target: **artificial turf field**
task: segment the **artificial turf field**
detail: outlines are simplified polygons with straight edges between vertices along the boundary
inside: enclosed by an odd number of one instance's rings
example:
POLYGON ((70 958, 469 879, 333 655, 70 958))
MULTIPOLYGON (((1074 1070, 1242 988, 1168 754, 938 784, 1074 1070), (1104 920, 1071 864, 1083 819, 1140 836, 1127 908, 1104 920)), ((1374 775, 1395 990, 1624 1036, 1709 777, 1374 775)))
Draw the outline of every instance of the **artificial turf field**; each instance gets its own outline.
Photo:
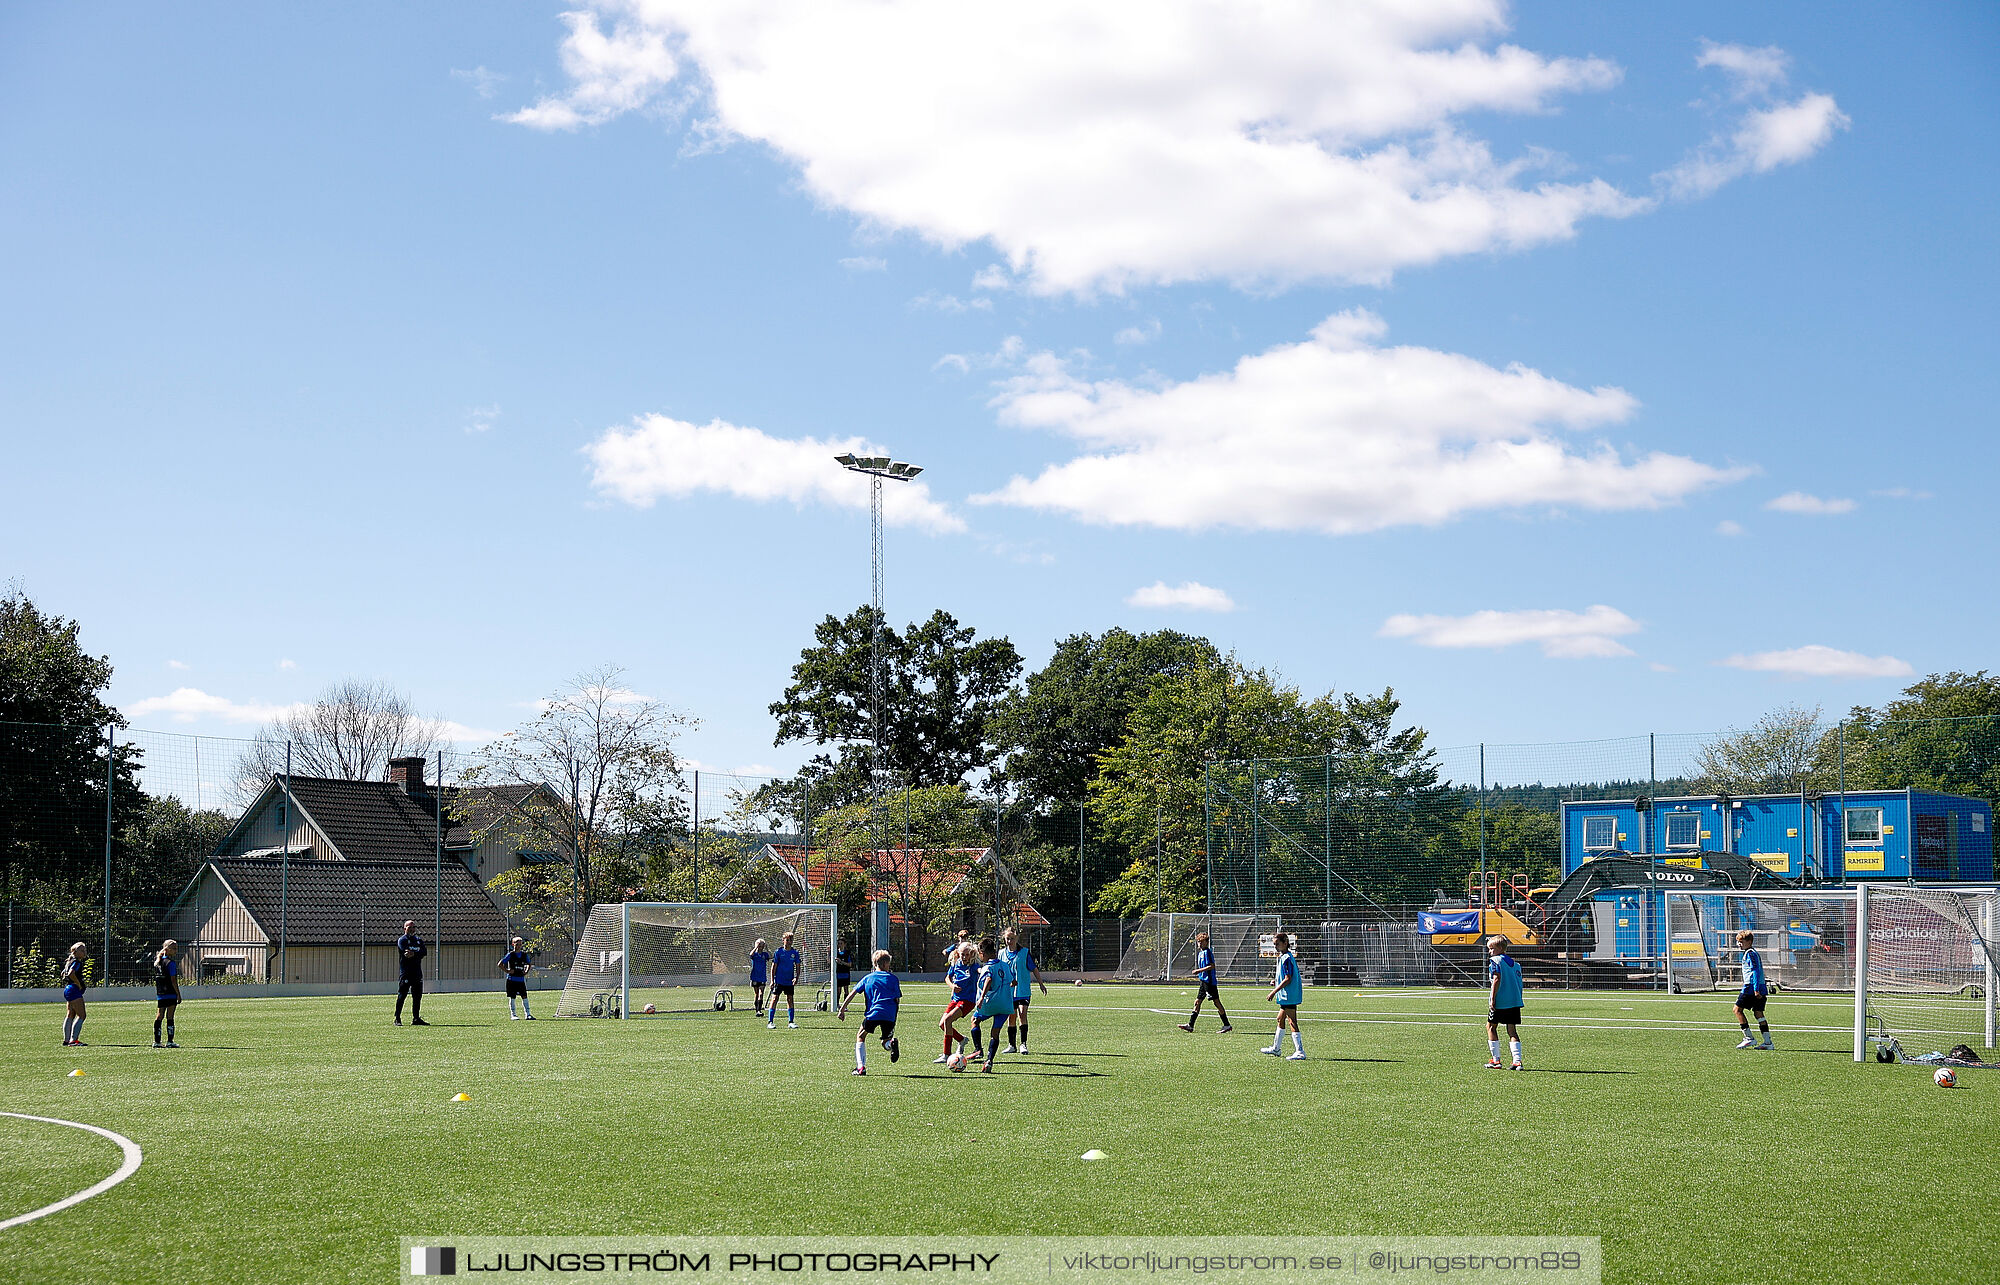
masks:
MULTIPOLYGON (((1303 1011, 1308 1061, 1257 1056, 1273 1026, 1260 989, 1225 989, 1237 1032, 1175 1030, 1188 995, 1180 986, 1058 986, 1035 1001, 1032 1055, 1002 1059, 991 1077, 937 1068, 932 986, 911 986, 896 1067, 871 1043, 869 1076, 850 1076, 855 1019, 802 1011, 796 1032, 737 1011, 628 1022, 570 1019, 511 1022, 499 994, 430 996, 427 1029, 391 1026, 388 999, 192 999, 182 1009, 180 1051, 151 1049, 151 1004, 93 1001, 84 1050, 59 1047, 60 1006, 0 1005, 0 1110, 92 1123, 125 1134, 145 1150, 139 1172, 102 1196, 0 1233, 0 1280, 52 1283, 397 1280, 400 1236, 671 1233, 1551 1234, 1601 1236, 1609 1282, 2000 1280, 2000 1218, 1988 1186, 2000 1153, 2000 1072, 1963 1071, 1955 1091, 1934 1088, 1928 1070, 1850 1062, 1851 1002, 1838 996, 1774 996, 1775 1053, 1736 1051, 1728 997, 1528 991, 1525 1073, 1484 1070, 1483 991, 1309 989, 1303 1011)), ((113 1143, 75 1130, 0 1117, 0 1220, 45 1205, 108 1176, 121 1159, 113 1143)))

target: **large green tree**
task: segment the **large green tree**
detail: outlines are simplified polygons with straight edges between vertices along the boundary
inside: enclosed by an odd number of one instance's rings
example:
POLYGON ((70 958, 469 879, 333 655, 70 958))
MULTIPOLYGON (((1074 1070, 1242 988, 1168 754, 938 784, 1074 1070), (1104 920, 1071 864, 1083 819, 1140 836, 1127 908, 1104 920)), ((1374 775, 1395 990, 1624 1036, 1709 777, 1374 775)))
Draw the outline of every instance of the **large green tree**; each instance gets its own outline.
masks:
POLYGON ((995 736, 1008 750, 1005 777, 1019 799, 1033 807, 1059 808, 1082 799, 1099 769, 1099 758, 1125 740, 1131 715, 1159 680, 1218 670, 1223 660, 1209 640, 1168 630, 1137 634, 1115 627, 1101 635, 1075 634, 1059 642, 1051 659, 1002 705, 995 721, 995 736))
POLYGON ((11 588, 0 600, 0 889, 11 899, 27 896, 30 885, 66 889, 82 878, 100 886, 108 822, 115 833, 134 822, 144 803, 136 781, 138 755, 133 746, 119 745, 114 769, 113 806, 107 817, 107 729, 124 729, 127 720, 101 698, 113 675, 109 658, 87 654, 80 643, 78 622, 41 611, 21 590, 11 588))
MULTIPOLYGON (((881 630, 881 765, 902 787, 957 786, 971 773, 990 765, 1000 754, 991 723, 1020 673, 1023 661, 1007 638, 978 639, 976 631, 940 609, 925 621, 899 632, 885 624, 881 630)), ((814 756, 802 773, 815 814, 867 798, 872 741, 871 670, 875 614, 866 606, 843 618, 827 617, 815 628, 815 645, 804 650, 781 699, 769 706, 777 722, 776 745, 805 741, 831 749, 814 756)), ((784 792, 799 793, 789 782, 784 792)))
POLYGON ((2000 676, 1983 671, 1932 674, 1906 688, 1902 694, 1879 709, 1855 706, 1840 730, 1840 736, 1823 741, 1819 776, 1824 783, 1836 749, 1840 754, 1847 788, 1915 788, 1975 796, 2000 806, 2000 676))

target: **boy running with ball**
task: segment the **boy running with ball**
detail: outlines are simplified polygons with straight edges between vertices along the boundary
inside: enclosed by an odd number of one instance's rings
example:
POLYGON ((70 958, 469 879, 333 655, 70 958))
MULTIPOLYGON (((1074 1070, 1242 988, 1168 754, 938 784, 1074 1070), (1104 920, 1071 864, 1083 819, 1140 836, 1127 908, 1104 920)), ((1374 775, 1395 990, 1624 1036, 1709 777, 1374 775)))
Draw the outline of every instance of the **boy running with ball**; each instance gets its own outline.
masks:
POLYGON ((866 1075, 866 1042, 869 1035, 878 1032, 883 1048, 888 1052, 891 1064, 899 1060, 900 1048, 894 1033, 901 995, 899 980, 889 971, 891 956, 887 950, 878 950, 873 957, 874 970, 843 998, 838 1011, 839 1019, 844 1021, 847 1009, 856 995, 862 996, 865 1005, 863 1020, 857 1036, 855 1075, 866 1075))
POLYGON ((1280 1005, 1277 1026, 1272 1045, 1260 1051, 1272 1055, 1280 1055, 1283 1036, 1288 1024, 1291 1032, 1294 1051, 1286 1060, 1305 1060, 1297 1010, 1302 1001, 1302 977, 1287 934, 1280 932, 1273 935, 1273 945, 1278 954, 1273 987, 1266 998, 1280 1005))
POLYGON ((1737 932, 1736 940, 1741 952, 1743 984, 1735 1003, 1735 1015, 1744 1036, 1736 1047, 1740 1049, 1756 1048, 1770 1051, 1774 1046, 1764 1013, 1768 992, 1768 984, 1760 954, 1754 947, 1754 935, 1749 929, 1737 932), (1750 1034, 1748 1014, 1755 1012, 1762 1039, 1761 1043, 1750 1034))
POLYGON ((1506 952, 1506 940, 1498 934, 1487 938, 1490 977, 1488 1026, 1490 1059, 1485 1069, 1501 1069, 1498 1027, 1504 1024, 1508 1031, 1513 1070, 1523 1070, 1519 1025, 1523 1001, 1522 975, 1519 965, 1506 952))

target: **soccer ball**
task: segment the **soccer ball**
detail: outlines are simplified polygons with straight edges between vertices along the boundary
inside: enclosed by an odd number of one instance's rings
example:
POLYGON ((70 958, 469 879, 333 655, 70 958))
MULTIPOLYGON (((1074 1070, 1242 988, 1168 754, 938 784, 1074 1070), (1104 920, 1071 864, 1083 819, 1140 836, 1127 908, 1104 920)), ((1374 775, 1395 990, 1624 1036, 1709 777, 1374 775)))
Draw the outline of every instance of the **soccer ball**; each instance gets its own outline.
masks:
POLYGON ((952 1072, 963 1072, 967 1064, 967 1058, 961 1053, 954 1052, 946 1061, 947 1069, 952 1072))
POLYGON ((1956 1086, 1957 1078, 1954 1070, 1948 1067, 1942 1067, 1935 1072, 1933 1078, 1936 1085, 1941 1088, 1951 1088, 1956 1086))
POLYGON ((644 1006, 642 1011, 646 1014, 651 1015, 655 1014, 657 1010, 654 1004, 649 1003, 644 1006))

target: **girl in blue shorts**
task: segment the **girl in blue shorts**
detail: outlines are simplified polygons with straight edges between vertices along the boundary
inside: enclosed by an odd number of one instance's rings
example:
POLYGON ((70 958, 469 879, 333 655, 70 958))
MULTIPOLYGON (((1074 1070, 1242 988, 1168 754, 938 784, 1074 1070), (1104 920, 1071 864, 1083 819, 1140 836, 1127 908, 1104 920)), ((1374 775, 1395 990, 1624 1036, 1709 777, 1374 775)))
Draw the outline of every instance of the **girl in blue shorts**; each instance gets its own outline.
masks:
POLYGON ((88 957, 88 946, 81 941, 73 944, 61 971, 60 980, 62 996, 66 1003, 66 1016, 64 1022, 64 1046, 85 1046, 80 1034, 86 1015, 84 995, 87 982, 83 963, 88 957))

